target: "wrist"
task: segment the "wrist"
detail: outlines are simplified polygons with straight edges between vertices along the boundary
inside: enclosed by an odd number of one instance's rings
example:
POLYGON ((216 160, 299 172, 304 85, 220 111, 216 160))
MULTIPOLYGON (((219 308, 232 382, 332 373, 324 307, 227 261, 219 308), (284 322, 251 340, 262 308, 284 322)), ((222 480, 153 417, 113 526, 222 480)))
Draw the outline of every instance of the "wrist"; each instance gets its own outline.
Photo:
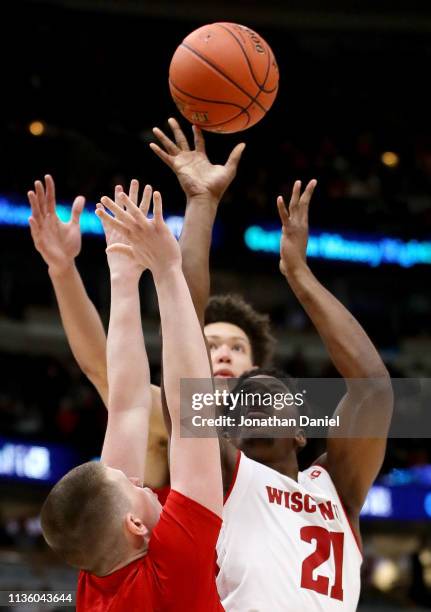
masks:
POLYGON ((52 280, 57 279, 65 276, 73 272, 76 268, 75 259, 70 259, 63 262, 58 262, 54 264, 48 264, 48 273, 52 280))
POLYGON ((181 261, 177 262, 174 262, 171 264, 158 268, 151 269, 152 276, 156 285, 160 285, 164 283, 170 283, 180 275, 182 274, 182 268, 181 261))
POLYGON ((124 269, 116 268, 110 268, 110 279, 111 285, 128 287, 138 285, 143 270, 141 269, 128 270, 124 269))
POLYGON ((190 196, 187 196, 187 207, 192 206, 197 206, 201 207, 205 206, 212 210, 216 212, 221 199, 221 197, 218 197, 210 193, 202 193, 202 194, 190 196))
POLYGON ((287 281, 296 280, 300 280, 304 275, 311 274, 311 271, 307 264, 307 262, 301 258, 302 259, 297 260, 283 261, 283 266, 284 272, 283 274, 287 281))
POLYGON ((130 279, 138 278, 139 279, 144 269, 135 259, 128 254, 125 254, 121 252, 113 251, 107 251, 107 260, 111 278, 115 277, 115 279, 125 278, 130 279))

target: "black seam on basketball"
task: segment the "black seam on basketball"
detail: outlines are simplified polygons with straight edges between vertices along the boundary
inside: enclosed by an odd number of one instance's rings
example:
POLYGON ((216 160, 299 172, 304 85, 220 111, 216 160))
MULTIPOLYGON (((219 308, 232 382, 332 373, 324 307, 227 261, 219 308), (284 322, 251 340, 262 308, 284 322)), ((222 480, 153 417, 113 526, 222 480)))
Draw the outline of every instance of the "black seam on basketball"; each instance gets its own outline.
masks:
MULTIPOLYGON (((244 110, 248 110, 253 104, 255 102, 251 101, 249 104, 244 110)), ((265 93, 261 90, 260 90, 256 97, 257 98, 261 93, 265 93)), ((265 113, 266 114, 268 111, 265 112, 265 113)))
MULTIPOLYGON (((268 73, 267 74, 263 85, 265 85, 268 77, 269 75, 269 68, 271 64, 272 59, 275 63, 277 67, 277 73, 278 71, 278 65, 277 63, 274 55, 268 44, 264 41, 264 43, 267 47, 269 56, 270 62, 268 69, 268 73)), ((265 90, 265 93, 272 93, 278 89, 278 79, 275 87, 269 90, 265 90)))
POLYGON ((240 109, 240 112, 229 119, 222 122, 210 124, 208 127, 219 127, 237 118, 242 114, 246 114, 247 118, 247 122, 245 128, 249 123, 251 118, 248 110, 253 102, 250 102, 249 106, 245 108, 235 103, 216 100, 207 99, 195 96, 185 91, 180 88, 169 78, 169 83, 182 94, 189 97, 199 101, 208 102, 215 104, 229 105, 240 109))
POLYGON ((231 118, 222 122, 217 123, 209 125, 208 128, 219 127, 220 127, 236 119, 242 115, 240 114, 245 114, 247 120, 244 127, 241 128, 241 130, 246 129, 251 119, 247 109, 242 109, 238 114, 231 118))
MULTIPOLYGON (((271 59, 273 56, 272 52, 268 44, 264 41, 263 42, 266 47, 268 54, 268 62, 267 69, 264 81, 262 85, 262 89, 267 93, 273 93, 274 89, 274 88, 270 90, 265 89, 265 86, 268 79, 270 73, 271 63, 271 59)), ((275 90, 278 86, 278 84, 277 84, 275 90)))
MULTIPOLYGON (((194 49, 183 42, 181 45, 201 60, 205 62, 215 70, 228 81, 232 84, 251 100, 254 102, 256 101, 256 97, 254 97, 245 90, 215 65, 209 60, 204 56, 194 49)), ((267 110, 257 101, 257 104, 266 114, 267 110)))
POLYGON ((269 71, 271 63, 271 58, 268 46, 266 46, 267 56, 268 59, 267 64, 265 76, 264 80, 262 84, 259 83, 255 75, 252 65, 248 56, 242 44, 242 42, 230 29, 226 27, 221 24, 215 24, 219 27, 230 34, 238 44, 245 58, 249 68, 252 77, 255 83, 258 87, 260 91, 264 91, 266 93, 271 93, 271 91, 267 91, 263 88, 269 75, 269 71))

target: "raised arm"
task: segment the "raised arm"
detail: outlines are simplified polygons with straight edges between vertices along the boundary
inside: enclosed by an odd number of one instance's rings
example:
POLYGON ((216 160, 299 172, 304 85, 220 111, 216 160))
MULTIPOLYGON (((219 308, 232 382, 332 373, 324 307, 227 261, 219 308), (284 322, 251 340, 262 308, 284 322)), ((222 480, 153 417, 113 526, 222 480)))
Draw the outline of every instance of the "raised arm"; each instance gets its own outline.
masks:
POLYGON ((106 367, 106 335, 100 318, 92 302, 89 298, 75 264, 75 260, 81 249, 81 236, 79 221, 85 202, 83 196, 78 196, 73 203, 70 221, 66 223, 61 222, 56 212, 55 184, 51 176, 45 175, 45 184, 36 180, 34 191, 28 191, 32 214, 29 220, 31 233, 35 246, 48 266, 48 271, 55 293, 64 329, 72 352, 82 371, 95 386, 106 406, 108 399, 108 391, 106 367))
MULTIPOLYGON (((107 365, 109 392, 108 407, 108 420, 101 460, 111 467, 120 469, 129 477, 137 478, 142 485, 144 480, 145 462, 151 407, 150 373, 142 329, 139 294, 139 280, 145 266, 138 264, 126 240, 108 224, 103 224, 108 243, 107 256, 110 272, 111 294, 111 306, 107 345, 107 365)), ((144 189, 143 206, 149 205, 152 189, 148 186, 144 189)))
POLYGON ((306 263, 306 250, 308 238, 308 212, 310 200, 316 184, 313 179, 308 185, 301 196, 301 182, 295 182, 290 203, 287 210, 281 195, 277 201, 282 227, 280 270, 313 323, 324 343, 334 365, 346 382, 347 392, 335 412, 341 416, 343 439, 336 430, 329 431, 326 456, 322 458, 347 509, 353 518, 357 518, 369 489, 380 470, 384 457, 388 430, 392 413, 392 389, 389 375, 380 357, 368 336, 353 316, 315 277, 306 263))
POLYGON ((156 192, 154 196, 154 216, 152 220, 146 219, 147 208, 138 209, 124 194, 122 202, 127 210, 105 197, 101 202, 116 215, 114 220, 104 211, 97 212, 105 222, 117 227, 127 235, 137 260, 151 270, 157 289, 164 342, 164 352, 163 356, 165 392, 172 423, 170 455, 171 487, 220 515, 222 510, 222 486, 218 438, 182 438, 180 434, 180 379, 207 379, 208 392, 212 389, 210 368, 203 336, 193 305, 189 290, 181 268, 181 256, 179 247, 163 220, 160 194, 156 192))
POLYGON ((158 128, 153 130, 163 148, 154 143, 149 144, 152 149, 175 173, 187 199, 184 223, 180 241, 182 257, 182 267, 200 323, 203 327, 205 310, 209 298, 210 290, 209 258, 213 226, 220 201, 236 174, 239 161, 245 147, 244 143, 238 144, 231 153, 225 165, 217 165, 210 162, 206 153, 204 137, 201 130, 193 125, 194 148, 190 149, 186 136, 175 119, 169 118, 169 125, 173 133, 174 141, 158 128))

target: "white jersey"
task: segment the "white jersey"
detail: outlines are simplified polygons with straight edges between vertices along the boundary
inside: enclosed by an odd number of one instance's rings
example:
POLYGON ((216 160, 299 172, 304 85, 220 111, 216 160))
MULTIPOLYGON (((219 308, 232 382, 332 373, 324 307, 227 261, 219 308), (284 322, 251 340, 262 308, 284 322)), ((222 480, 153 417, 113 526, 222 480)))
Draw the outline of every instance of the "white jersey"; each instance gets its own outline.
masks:
POLYGON ((360 592, 360 571, 362 556, 334 485, 327 471, 316 465, 298 474, 298 482, 272 469, 253 461, 241 453, 237 475, 223 510, 223 523, 217 545, 218 567, 217 586, 223 606, 227 612, 309 612, 356 611, 360 592))

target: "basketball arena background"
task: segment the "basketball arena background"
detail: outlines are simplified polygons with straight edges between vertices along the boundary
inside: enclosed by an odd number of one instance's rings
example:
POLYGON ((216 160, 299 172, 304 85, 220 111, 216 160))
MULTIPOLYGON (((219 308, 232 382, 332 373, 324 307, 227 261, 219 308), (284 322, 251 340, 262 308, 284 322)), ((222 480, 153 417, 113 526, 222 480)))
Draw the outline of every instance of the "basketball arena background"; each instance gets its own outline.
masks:
MULTIPOLYGON (((356 315, 378 347, 393 377, 431 377, 431 98, 429 84, 431 53, 431 7, 428 2, 372 0, 236 0, 209 2, 106 0, 11 1, 2 3, 1 54, 0 189, 0 590, 73 589, 75 574, 57 562, 43 544, 38 521, 39 507, 51 484, 74 464, 99 455, 106 414, 98 395, 76 366, 63 334, 45 264, 33 247, 29 233, 26 191, 48 171, 56 180, 59 201, 67 207, 78 193, 88 198, 82 224, 85 241, 77 263, 91 297, 106 322, 109 308, 109 288, 103 236, 93 210, 100 196, 136 177, 161 189, 170 226, 180 232, 185 200, 174 176, 149 149, 152 126, 165 126, 167 117, 178 114, 169 94, 167 78, 170 59, 177 45, 192 29, 211 21, 234 21, 254 28, 270 43, 280 67, 280 92, 272 110, 258 126, 236 136, 207 135, 209 158, 223 162, 234 144, 244 139, 248 144, 236 179, 219 209, 211 258, 213 292, 238 291, 257 308, 270 314, 278 340, 277 363, 294 376, 335 376, 316 333, 278 272, 276 194, 288 194, 294 179, 319 179, 311 210, 313 254, 309 262, 318 277, 356 315)), ((431 444, 426 440, 390 440, 384 467, 364 506, 362 525, 365 555, 360 610, 431 609, 431 444)), ((147 278, 142 282, 142 311, 154 381, 159 382, 159 356, 157 308, 154 291, 147 278)), ((316 452, 316 441, 300 460, 305 464, 316 452)))

